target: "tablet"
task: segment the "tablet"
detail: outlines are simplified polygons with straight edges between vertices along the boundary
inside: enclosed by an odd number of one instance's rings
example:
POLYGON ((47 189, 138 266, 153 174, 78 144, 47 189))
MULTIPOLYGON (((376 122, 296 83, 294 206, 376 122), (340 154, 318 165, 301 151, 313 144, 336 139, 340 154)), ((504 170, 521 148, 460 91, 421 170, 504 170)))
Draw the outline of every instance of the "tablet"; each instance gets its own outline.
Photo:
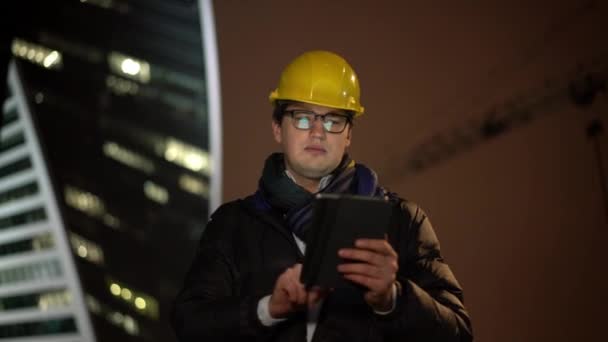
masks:
POLYGON ((340 194, 318 194, 312 204, 312 218, 300 280, 307 288, 318 286, 325 288, 333 288, 347 286, 349 282, 337 271, 337 265, 348 261, 338 256, 338 250, 342 248, 353 248, 355 240, 362 238, 384 239, 388 230, 392 209, 392 205, 386 200, 382 198, 340 194))

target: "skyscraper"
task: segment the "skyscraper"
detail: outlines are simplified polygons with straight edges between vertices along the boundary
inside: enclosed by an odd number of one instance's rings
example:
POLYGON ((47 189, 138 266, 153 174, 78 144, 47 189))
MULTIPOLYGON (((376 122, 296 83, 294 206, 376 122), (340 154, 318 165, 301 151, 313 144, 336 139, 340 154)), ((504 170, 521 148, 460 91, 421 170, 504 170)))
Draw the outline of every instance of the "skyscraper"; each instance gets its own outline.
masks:
POLYGON ((210 1, 104 0, 74 1, 64 0, 42 5, 39 23, 13 40, 12 51, 16 59, 10 74, 11 98, 5 102, 0 145, 0 337, 44 336, 59 341, 148 341, 169 341, 173 339, 167 320, 173 297, 179 288, 210 210, 219 203, 220 160, 217 67, 212 63, 216 56, 210 1))

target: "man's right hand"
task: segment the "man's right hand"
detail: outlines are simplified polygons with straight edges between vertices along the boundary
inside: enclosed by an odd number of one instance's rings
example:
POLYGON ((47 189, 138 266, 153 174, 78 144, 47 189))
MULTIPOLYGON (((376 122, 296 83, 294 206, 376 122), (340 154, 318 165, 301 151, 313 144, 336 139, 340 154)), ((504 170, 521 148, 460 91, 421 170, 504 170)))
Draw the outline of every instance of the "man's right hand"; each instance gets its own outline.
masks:
POLYGON ((293 312, 305 309, 307 305, 313 306, 326 296, 327 292, 317 288, 306 291, 304 285, 300 282, 301 264, 296 264, 289 268, 278 277, 269 301, 269 313, 274 318, 284 318, 293 312))

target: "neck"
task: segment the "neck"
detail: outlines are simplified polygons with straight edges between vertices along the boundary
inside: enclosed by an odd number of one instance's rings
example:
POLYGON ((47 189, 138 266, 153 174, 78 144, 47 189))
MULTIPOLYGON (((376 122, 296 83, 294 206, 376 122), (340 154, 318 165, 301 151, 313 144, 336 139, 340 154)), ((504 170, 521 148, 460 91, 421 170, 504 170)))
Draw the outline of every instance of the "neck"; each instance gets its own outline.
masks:
POLYGON ((306 180, 296 182, 298 185, 305 189, 309 192, 314 194, 315 193, 319 191, 319 187, 320 181, 318 180, 310 180, 306 179, 306 180))
POLYGON ((286 174, 298 185, 306 190, 311 193, 316 193, 319 189, 320 179, 312 179, 304 177, 299 176, 293 172, 292 173, 288 167, 286 169, 286 174))

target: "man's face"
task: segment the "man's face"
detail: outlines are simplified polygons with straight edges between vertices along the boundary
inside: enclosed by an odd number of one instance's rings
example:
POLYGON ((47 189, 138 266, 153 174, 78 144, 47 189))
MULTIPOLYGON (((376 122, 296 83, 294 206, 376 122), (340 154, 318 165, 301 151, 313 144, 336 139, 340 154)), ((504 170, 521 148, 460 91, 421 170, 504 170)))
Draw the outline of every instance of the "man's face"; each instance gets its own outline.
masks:
MULTIPOLYGON (((275 139, 282 147, 285 158, 287 170, 299 181, 300 177, 310 180, 317 180, 327 175, 337 167, 351 141, 351 127, 349 123, 342 133, 330 133, 325 131, 320 118, 313 121, 310 130, 297 129, 294 125, 292 116, 285 114, 280 125, 273 121, 272 127, 275 139)), ((308 110, 320 115, 325 115, 329 113, 346 115, 346 111, 327 107, 305 103, 291 103, 285 110, 308 110)))

